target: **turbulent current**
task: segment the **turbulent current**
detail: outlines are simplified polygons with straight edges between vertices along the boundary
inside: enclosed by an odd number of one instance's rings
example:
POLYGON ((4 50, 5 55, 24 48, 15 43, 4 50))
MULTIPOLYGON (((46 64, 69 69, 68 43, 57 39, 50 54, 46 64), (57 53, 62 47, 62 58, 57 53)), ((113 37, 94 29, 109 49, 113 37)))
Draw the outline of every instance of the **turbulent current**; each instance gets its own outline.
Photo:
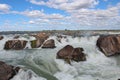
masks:
POLYGON ((30 37, 26 35, 19 38, 21 40, 27 40, 28 42, 26 47, 28 47, 28 49, 20 50, 9 50, 7 51, 3 49, 4 45, 7 40, 9 40, 13 39, 13 35, 4 35, 4 39, 2 40, 0 40, 0 61, 3 61, 9 64, 22 67, 22 68, 17 75, 12 78, 11 80, 118 80, 120 77, 120 56, 111 57, 107 57, 97 49, 96 44, 96 42, 99 36, 92 36, 76 37, 74 38, 70 36, 67 36, 67 38, 63 38, 61 41, 61 43, 57 41, 56 36, 52 36, 48 38, 50 39, 54 39, 55 41, 56 48, 52 49, 44 49, 40 48, 36 49, 31 49, 29 41, 35 39, 32 37, 30 37), (67 64, 64 60, 56 59, 56 53, 62 48, 68 44, 71 45, 75 47, 80 47, 84 48, 84 52, 87 56, 87 61, 80 62, 76 62, 72 61, 71 64, 72 65, 67 64))

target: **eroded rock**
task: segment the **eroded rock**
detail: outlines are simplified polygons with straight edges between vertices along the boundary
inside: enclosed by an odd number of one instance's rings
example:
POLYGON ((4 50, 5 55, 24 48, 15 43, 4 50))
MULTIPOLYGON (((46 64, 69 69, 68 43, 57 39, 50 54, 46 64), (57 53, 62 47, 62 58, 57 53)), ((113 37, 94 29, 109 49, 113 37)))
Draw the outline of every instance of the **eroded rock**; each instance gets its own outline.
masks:
POLYGON ((120 54, 120 36, 118 35, 109 35, 107 36, 100 36, 97 41, 97 44, 96 44, 100 51, 104 53, 106 56, 110 56, 118 54, 120 54))
POLYGON ((57 56, 58 59, 64 59, 67 63, 71 64, 70 60, 77 61, 75 62, 84 61, 86 60, 86 57, 84 53, 83 52, 83 48, 78 47, 80 48, 74 48, 70 45, 68 45, 66 46, 60 50, 58 51, 57 56))
POLYGON ((55 48, 55 41, 53 39, 49 39, 51 40, 47 40, 43 45, 42 48, 55 48))
POLYGON ((7 50, 11 50, 9 49, 16 50, 21 50, 25 48, 27 41, 23 40, 8 40, 5 44, 4 49, 7 50))

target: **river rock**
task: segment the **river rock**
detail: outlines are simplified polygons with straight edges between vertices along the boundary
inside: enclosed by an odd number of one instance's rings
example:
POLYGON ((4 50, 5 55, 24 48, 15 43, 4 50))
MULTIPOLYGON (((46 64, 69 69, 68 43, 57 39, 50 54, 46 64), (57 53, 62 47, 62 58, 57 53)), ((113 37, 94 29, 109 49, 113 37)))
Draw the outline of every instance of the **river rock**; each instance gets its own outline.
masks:
POLYGON ((2 36, 0 36, 0 40, 1 40, 5 37, 2 36))
POLYGON ((71 55, 72 56, 72 60, 76 61, 77 62, 82 61, 86 61, 86 56, 83 52, 83 48, 77 47, 79 48, 74 48, 74 49, 71 55))
POLYGON ((53 39, 49 39, 51 40, 47 40, 43 45, 42 48, 55 48, 55 41, 53 39))
POLYGON ((68 61, 66 62, 70 64, 71 63, 70 60, 77 61, 75 62, 84 61, 86 60, 86 56, 85 55, 82 51, 83 51, 83 48, 74 48, 70 45, 68 45, 66 46, 60 50, 58 51, 57 56, 58 59, 65 59, 63 60, 68 61))
POLYGON ((106 56, 110 56, 118 54, 120 54, 120 35, 110 35, 106 36, 100 36, 97 41, 97 44, 96 44, 100 51, 104 53, 106 56))
POLYGON ((43 44, 44 40, 42 39, 39 39, 31 41, 31 47, 34 48, 38 48, 43 44))
POLYGON ((14 50, 20 50, 25 48, 27 41, 23 40, 8 40, 5 44, 4 49, 7 50, 13 49, 14 50))
POLYGON ((9 80, 15 76, 18 72, 20 68, 18 67, 15 68, 14 66, 8 65, 5 63, 1 61, 0 62, 0 80, 9 80))
POLYGON ((36 40, 31 41, 31 47, 33 48, 37 48, 41 47, 41 46, 45 40, 49 37, 49 35, 45 33, 37 33, 39 34, 31 35, 32 36, 36 38, 36 40))

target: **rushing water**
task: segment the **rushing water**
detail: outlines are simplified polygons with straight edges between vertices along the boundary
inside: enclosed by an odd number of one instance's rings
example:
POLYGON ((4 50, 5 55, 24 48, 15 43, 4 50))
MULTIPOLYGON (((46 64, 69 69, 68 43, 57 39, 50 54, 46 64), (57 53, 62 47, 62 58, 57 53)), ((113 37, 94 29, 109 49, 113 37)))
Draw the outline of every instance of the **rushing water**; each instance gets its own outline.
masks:
MULTIPOLYGON (((26 47, 30 48, 29 49, 19 50, 8 50, 10 51, 3 50, 3 49, 5 42, 5 41, 13 39, 13 35, 6 35, 8 36, 4 36, 4 39, 0 41, 0 60, 13 65, 17 66, 21 66, 22 68, 16 76, 12 79, 10 80, 118 80, 120 77, 120 61, 119 63, 120 58, 119 56, 111 57, 107 58, 109 57, 104 56, 104 54, 99 51, 96 46, 96 42, 99 36, 88 36, 72 38, 73 37, 67 36, 67 38, 62 39, 61 43, 58 42, 55 36, 52 36, 48 39, 52 39, 51 38, 55 40, 56 48, 52 49, 41 49, 43 48, 35 49, 31 49, 29 41, 28 43, 26 47), (58 59, 56 59, 56 53, 67 44, 71 45, 75 47, 80 47, 84 48, 84 52, 87 56, 87 61, 81 62, 74 62, 74 60, 71 64, 73 65, 71 65, 68 64, 62 60, 58 59)), ((35 39, 33 37, 23 36, 18 39, 20 39, 30 41, 35 39)))

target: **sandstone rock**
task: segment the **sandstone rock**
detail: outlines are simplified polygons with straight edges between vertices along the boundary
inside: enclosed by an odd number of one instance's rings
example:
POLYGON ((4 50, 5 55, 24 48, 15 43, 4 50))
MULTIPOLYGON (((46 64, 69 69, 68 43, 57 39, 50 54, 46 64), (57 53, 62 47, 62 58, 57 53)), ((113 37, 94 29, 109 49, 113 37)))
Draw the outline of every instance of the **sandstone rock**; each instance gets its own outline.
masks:
POLYGON ((75 62, 84 61, 86 60, 86 56, 85 55, 82 51, 83 51, 83 48, 74 48, 70 45, 68 45, 66 46, 60 50, 58 51, 57 56, 58 59, 65 59, 63 60, 67 61, 67 63, 71 64, 70 60, 77 61, 75 62))
POLYGON ((43 45, 42 48, 55 48, 55 41, 53 39, 49 39, 51 40, 47 40, 43 45))
POLYGON ((1 40, 5 37, 2 36, 0 36, 0 40, 1 40))
POLYGON ((18 72, 20 68, 16 67, 18 68, 16 71, 16 68, 15 70, 13 66, 5 64, 4 62, 0 61, 0 80, 9 80, 15 76, 18 72))
POLYGON ((20 50, 25 48, 27 41, 23 40, 8 40, 5 44, 4 49, 7 50, 13 49, 14 50, 20 50))
POLYGON ((118 35, 110 35, 106 36, 100 36, 98 39, 96 44, 100 51, 104 53, 106 56, 110 56, 118 54, 120 54, 120 36, 118 35))

